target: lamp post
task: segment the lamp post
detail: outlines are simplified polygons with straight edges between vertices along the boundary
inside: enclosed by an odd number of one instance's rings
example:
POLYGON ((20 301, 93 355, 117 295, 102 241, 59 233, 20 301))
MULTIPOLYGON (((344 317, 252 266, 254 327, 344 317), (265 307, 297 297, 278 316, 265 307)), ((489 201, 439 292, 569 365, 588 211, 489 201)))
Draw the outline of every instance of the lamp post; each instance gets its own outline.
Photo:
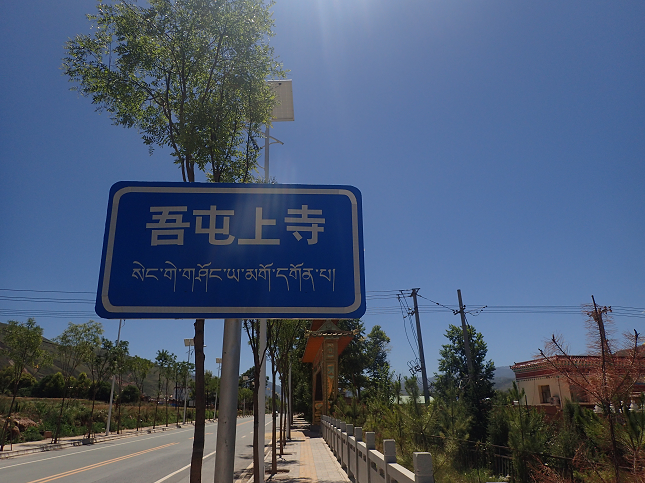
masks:
MULTIPOLYGON (((187 384, 188 374, 188 370, 185 377, 184 392, 184 400, 183 421, 182 425, 186 423, 187 398, 188 392, 187 384)), ((187 348, 188 346, 188 357, 187 361, 189 366, 190 362, 191 348, 194 348, 194 341, 193 337, 188 339, 184 339, 184 343, 187 348)))
MULTIPOLYGON (((295 121, 293 104, 292 81, 288 79, 286 80, 270 80, 266 82, 274 89, 278 101, 272 112, 272 122, 282 122, 295 121)), ((259 432, 253 436, 257 439, 258 451, 260 455, 259 462, 259 469, 260 481, 255 483, 264 482, 264 474, 265 417, 266 403, 266 357, 263 357, 260 372, 260 377, 258 391, 258 408, 256 408, 259 414, 259 432)), ((269 174, 269 156, 271 140, 275 143, 285 144, 280 141, 270 136, 270 129, 268 123, 265 127, 264 165, 265 183, 269 183, 270 179, 269 174)), ((266 351, 267 339, 267 319, 260 319, 260 331, 259 350, 262 355, 266 351)))
POLYGON ((218 365, 218 382, 215 400, 214 415, 214 419, 218 418, 217 417, 217 406, 219 395, 220 388, 221 384, 220 377, 222 358, 216 358, 216 362, 218 365))

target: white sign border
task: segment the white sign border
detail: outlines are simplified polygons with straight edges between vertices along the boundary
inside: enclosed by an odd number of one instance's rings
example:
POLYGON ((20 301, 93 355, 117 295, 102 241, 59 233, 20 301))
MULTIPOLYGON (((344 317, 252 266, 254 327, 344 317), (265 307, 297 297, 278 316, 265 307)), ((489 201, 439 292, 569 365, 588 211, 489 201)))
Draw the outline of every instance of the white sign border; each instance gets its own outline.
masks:
POLYGON ((101 283, 101 299, 103 310, 111 314, 150 314, 189 315, 194 314, 213 315, 218 318, 223 315, 240 314, 253 314, 269 316, 273 314, 310 314, 333 315, 349 314, 357 310, 362 305, 358 205, 357 199, 352 191, 345 189, 321 188, 255 187, 239 187, 167 186, 127 186, 115 192, 112 202, 103 276, 101 283), (354 288, 354 301, 351 305, 343 307, 199 307, 114 306, 109 299, 109 287, 119 202, 122 196, 129 193, 156 193, 235 194, 315 194, 348 196, 352 207, 352 241, 354 288))

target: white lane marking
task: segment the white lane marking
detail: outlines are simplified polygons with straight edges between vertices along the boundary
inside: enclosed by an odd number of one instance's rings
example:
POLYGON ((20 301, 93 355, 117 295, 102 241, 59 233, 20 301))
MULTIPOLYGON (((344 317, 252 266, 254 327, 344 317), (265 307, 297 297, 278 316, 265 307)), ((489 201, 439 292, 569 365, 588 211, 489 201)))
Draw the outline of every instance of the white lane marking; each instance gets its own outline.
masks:
MULTIPOLYGON (((6 469, 14 467, 36 463, 66 457, 73 456, 84 453, 99 450, 104 449, 104 447, 99 447, 95 448, 62 455, 50 457, 28 462, 20 463, 8 466, 0 467, 0 470, 6 469)), ((164 433, 159 435, 153 436, 146 438, 145 435, 143 439, 137 438, 131 441, 113 444, 109 447, 112 447, 139 442, 145 441, 172 434, 179 434, 172 432, 164 433)), ((178 430, 181 432, 189 431, 188 430, 178 430)))
MULTIPOLYGON (((191 464, 189 464, 164 477, 160 479, 153 483, 160 483, 167 480, 168 479, 185 470, 191 467, 191 464)), ((203 460, 215 454, 217 452, 215 451, 212 452, 207 455, 203 456, 203 460)))

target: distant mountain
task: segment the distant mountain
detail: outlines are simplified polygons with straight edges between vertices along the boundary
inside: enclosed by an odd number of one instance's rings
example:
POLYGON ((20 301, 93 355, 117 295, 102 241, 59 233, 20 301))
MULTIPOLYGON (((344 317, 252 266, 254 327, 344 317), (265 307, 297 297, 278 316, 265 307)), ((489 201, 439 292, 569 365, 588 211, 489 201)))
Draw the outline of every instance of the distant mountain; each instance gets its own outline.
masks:
MULTIPOLYGON (((515 379, 515 374, 510 368, 510 366, 504 366, 500 367, 496 367, 493 381, 495 390, 505 391, 512 388, 512 384, 515 379)), ((421 379, 419 376, 419 389, 421 394, 423 393, 423 389, 421 384, 421 379)), ((430 385, 434 382, 435 378, 431 376, 428 381, 430 385)), ((403 394, 407 395, 406 391, 402 391, 403 394)))
POLYGON ((512 388, 512 384, 515 379, 515 374, 510 368, 510 366, 504 366, 500 367, 496 367, 494 379, 494 386, 496 390, 504 391, 512 388))

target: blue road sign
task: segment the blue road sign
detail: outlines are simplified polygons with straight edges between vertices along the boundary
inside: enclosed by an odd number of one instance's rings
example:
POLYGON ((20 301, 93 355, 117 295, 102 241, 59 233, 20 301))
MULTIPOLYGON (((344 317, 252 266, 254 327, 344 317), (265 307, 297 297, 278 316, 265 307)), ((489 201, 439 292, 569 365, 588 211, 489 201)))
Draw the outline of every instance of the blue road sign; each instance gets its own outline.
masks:
POLYGON ((113 185, 110 193, 96 306, 97 315, 105 318, 357 318, 365 313, 361 196, 358 189, 348 186, 268 185, 238 184, 120 182, 113 185))

